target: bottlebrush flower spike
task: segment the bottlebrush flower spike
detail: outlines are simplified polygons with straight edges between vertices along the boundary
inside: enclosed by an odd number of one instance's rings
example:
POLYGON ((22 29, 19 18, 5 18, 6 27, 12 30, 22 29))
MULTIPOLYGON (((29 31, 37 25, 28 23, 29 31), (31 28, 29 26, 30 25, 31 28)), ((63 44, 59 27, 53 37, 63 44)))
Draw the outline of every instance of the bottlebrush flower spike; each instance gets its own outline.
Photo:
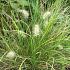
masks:
POLYGON ((33 28, 33 32, 34 36, 38 36, 40 33, 40 28, 38 24, 35 24, 33 28))
POLYGON ((21 12, 24 16, 24 18, 28 18, 29 16, 29 12, 23 9, 24 10, 19 10, 19 12, 21 12))
POLYGON ((15 58, 16 54, 14 51, 9 51, 6 56, 7 58, 11 59, 15 58))
POLYGON ((49 18, 48 17, 52 14, 48 11, 43 14, 43 19, 49 18))

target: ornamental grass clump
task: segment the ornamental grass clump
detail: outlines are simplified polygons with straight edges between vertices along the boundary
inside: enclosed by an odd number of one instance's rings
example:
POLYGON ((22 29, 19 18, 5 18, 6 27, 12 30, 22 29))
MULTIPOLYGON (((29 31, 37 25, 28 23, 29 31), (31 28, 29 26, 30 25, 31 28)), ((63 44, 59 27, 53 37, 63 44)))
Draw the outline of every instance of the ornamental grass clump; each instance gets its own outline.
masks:
POLYGON ((65 70, 65 67, 67 70, 67 68, 70 64, 70 30, 70 1, 68 0, 0 0, 0 70, 65 70))

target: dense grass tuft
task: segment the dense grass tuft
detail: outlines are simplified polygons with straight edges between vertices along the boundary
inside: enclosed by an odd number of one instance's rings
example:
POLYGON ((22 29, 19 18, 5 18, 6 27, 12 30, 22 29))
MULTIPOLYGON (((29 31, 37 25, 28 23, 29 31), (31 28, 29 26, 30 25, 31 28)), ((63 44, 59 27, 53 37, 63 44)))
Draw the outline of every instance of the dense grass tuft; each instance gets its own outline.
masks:
POLYGON ((0 0, 0 70, 65 70, 66 67, 70 65, 70 1, 68 0, 0 0))

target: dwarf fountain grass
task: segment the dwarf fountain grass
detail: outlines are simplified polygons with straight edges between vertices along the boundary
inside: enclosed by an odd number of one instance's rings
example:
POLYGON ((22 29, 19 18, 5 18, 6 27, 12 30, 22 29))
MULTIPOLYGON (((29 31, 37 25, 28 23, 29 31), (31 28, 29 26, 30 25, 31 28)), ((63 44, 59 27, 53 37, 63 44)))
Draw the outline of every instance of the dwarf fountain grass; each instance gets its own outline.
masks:
POLYGON ((67 7, 63 7, 68 5, 65 4, 66 0, 60 0, 50 1, 51 4, 49 6, 49 0, 47 0, 47 7, 46 9, 42 11, 40 7, 40 3, 39 0, 30 0, 26 1, 21 0, 21 2, 25 5, 19 4, 21 3, 17 0, 17 2, 15 5, 15 1, 11 2, 13 0, 9 0, 7 5, 2 6, 2 11, 0 15, 0 24, 3 26, 0 26, 1 27, 0 34, 0 51, 1 49, 0 58, 0 65, 2 65, 2 63, 5 67, 4 68, 0 67, 1 70, 9 69, 9 70, 13 69, 12 70, 16 69, 17 70, 21 70, 25 68, 27 70, 60 70, 64 70, 65 66, 65 65, 70 63, 68 60, 70 53, 70 48, 69 50, 70 43, 69 38, 70 40, 70 35, 69 37, 70 31, 70 25, 69 23, 70 21, 69 7, 65 11, 63 10, 67 7), (29 12, 26 11, 23 5, 28 6, 29 10, 29 12), (15 11, 18 9, 23 9, 19 12, 23 12, 21 13, 15 11), (43 13, 43 11, 45 12, 46 10, 46 15, 45 13, 44 17, 41 13, 43 13), (24 2, 27 2, 28 4, 29 5, 24 4, 24 2), (7 63, 7 67, 6 64, 3 64, 4 63, 2 62, 7 63), (23 17, 24 17, 28 19, 23 19, 23 17), (16 8, 12 6, 17 6, 16 8), (46 18, 45 19, 44 21, 43 17, 46 18), (22 13, 25 15, 23 16, 22 13), (6 7, 6 12, 5 10, 6 7), (44 24, 46 23, 47 25, 44 24), (12 50, 14 51, 9 51, 12 50), (67 10, 68 12, 66 12, 67 10), (67 39, 69 40, 66 40, 67 39), (4 50, 1 50, 2 49, 4 50))

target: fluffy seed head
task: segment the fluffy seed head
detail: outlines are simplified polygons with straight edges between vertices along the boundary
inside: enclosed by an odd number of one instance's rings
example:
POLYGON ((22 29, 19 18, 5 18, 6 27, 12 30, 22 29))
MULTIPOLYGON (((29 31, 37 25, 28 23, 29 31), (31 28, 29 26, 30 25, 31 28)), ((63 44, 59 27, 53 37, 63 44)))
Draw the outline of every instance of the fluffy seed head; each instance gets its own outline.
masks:
POLYGON ((43 19, 49 18, 48 17, 52 14, 48 11, 43 14, 43 19))
POLYGON ((33 28, 33 32, 34 36, 38 36, 40 33, 40 28, 38 24, 35 24, 33 28))
POLYGON ((11 59, 15 58, 16 54, 14 51, 9 51, 6 56, 7 58, 11 59))
POLYGON ((29 12, 25 10, 19 10, 19 12, 21 12, 24 16, 24 18, 28 18, 29 16, 29 12))

